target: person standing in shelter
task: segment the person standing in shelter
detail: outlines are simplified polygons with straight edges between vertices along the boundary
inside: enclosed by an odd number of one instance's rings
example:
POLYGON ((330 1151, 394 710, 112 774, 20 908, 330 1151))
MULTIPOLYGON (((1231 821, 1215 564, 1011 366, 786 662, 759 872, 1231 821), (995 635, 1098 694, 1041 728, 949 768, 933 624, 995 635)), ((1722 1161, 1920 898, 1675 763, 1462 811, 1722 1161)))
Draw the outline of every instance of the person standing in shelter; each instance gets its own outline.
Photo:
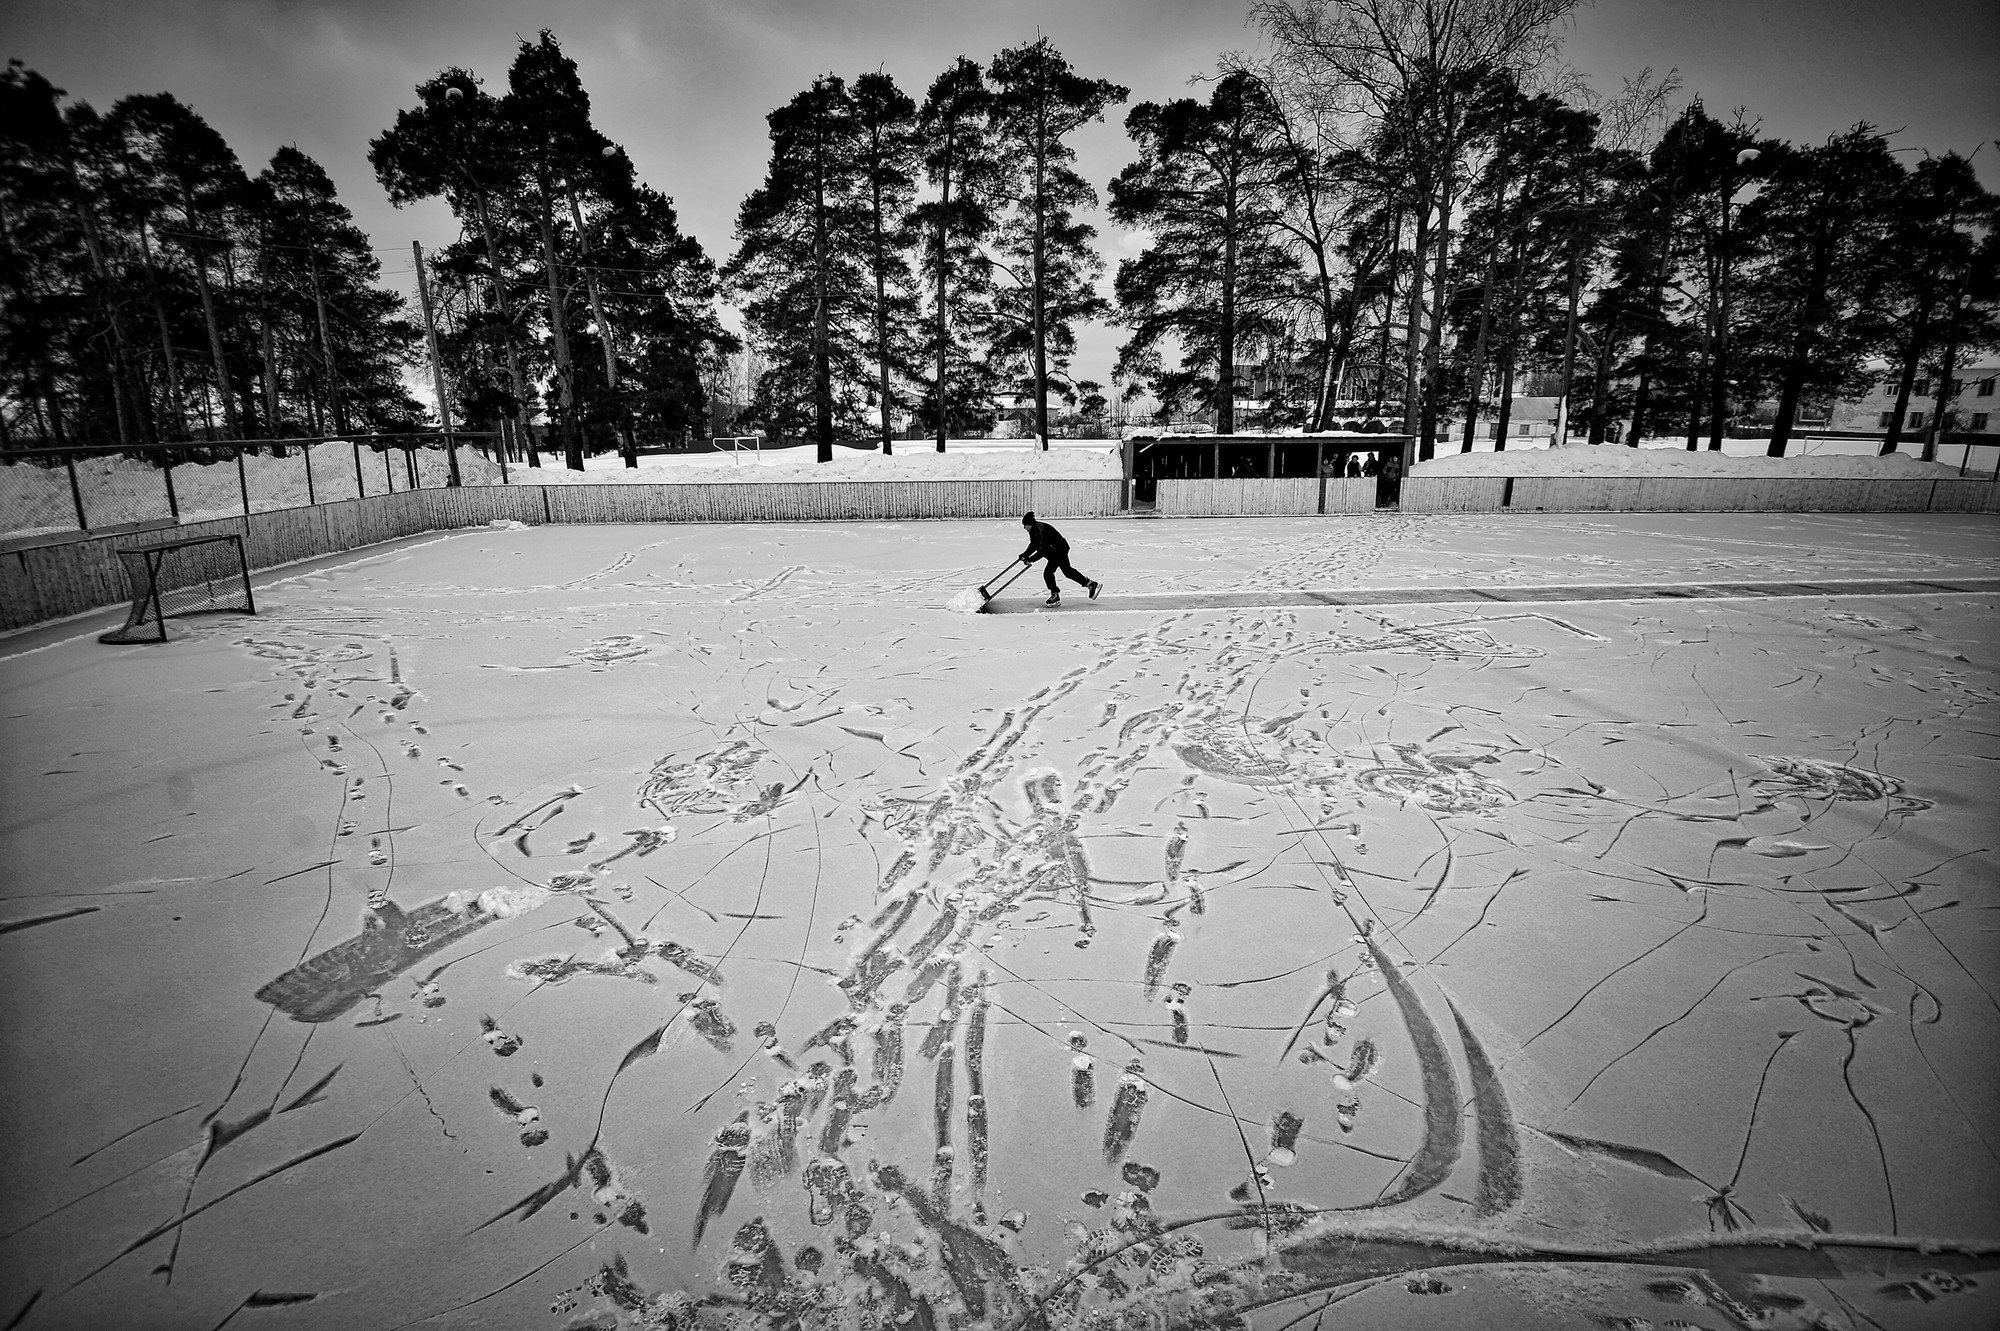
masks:
POLYGON ((1059 571, 1076 583, 1087 588, 1090 598, 1095 599, 1101 589, 1101 584, 1076 571, 1069 562, 1069 544, 1059 531, 1051 525, 1039 522, 1031 510, 1023 516, 1022 524, 1029 534, 1029 545, 1018 559, 1023 565, 1030 565, 1038 559, 1046 559, 1044 578, 1050 593, 1045 604, 1052 606, 1060 605, 1060 593, 1055 577, 1059 571))
POLYGON ((1383 455, 1377 481, 1377 507, 1399 506, 1402 474, 1402 456, 1400 450, 1386 450, 1383 455))

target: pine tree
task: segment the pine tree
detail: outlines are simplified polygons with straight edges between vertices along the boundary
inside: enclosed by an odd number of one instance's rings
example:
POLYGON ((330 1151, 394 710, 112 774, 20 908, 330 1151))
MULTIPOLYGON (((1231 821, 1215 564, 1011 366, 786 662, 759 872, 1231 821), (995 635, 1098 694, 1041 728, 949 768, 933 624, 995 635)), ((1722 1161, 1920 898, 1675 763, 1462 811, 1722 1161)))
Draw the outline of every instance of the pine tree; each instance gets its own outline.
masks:
POLYGON ((248 394, 248 383, 234 378, 225 350, 223 294, 217 290, 216 270, 228 262, 230 212, 243 204, 249 184, 232 149, 206 121, 168 93, 126 97, 112 107, 112 132, 121 139, 127 159, 141 172, 154 178, 173 209, 176 229, 171 234, 193 269, 207 333, 216 390, 229 434, 243 437, 238 397, 248 394))
POLYGON ((1905 188, 1897 192, 1892 246, 1902 260, 1893 271, 1883 312, 1892 322, 1887 353, 1896 376, 1896 395, 1881 450, 1883 456, 1897 451, 1919 369, 1933 350, 1942 346, 1950 330, 1955 280, 1969 270, 1978 243, 1975 228, 1991 232, 2000 221, 2000 198, 1981 187, 1967 159, 1953 152, 1915 164, 1905 188))
POLYGON ((991 269, 982 251, 993 232, 998 169, 989 119, 993 99, 979 64, 961 57, 931 84, 918 115, 917 133, 924 175, 933 195, 914 206, 908 223, 916 236, 927 304, 918 352, 929 379, 920 383, 919 416, 932 424, 937 452, 944 452, 951 428, 983 429, 991 422, 990 405, 997 381, 988 363, 974 355, 974 345, 985 340, 991 325, 991 269))
POLYGON ((1075 323, 1109 313, 1109 304, 1094 288, 1103 263, 1091 244, 1096 229, 1078 219, 1079 211, 1097 206, 1097 193, 1072 166, 1075 154, 1068 137, 1126 98, 1129 90, 1106 80, 1082 78, 1046 37, 999 53, 988 72, 995 93, 991 115, 996 148, 1004 165, 996 190, 1009 209, 992 253, 1005 278, 996 292, 993 354, 1031 388, 1036 435, 1045 450, 1049 435, 1048 396, 1052 381, 1067 396, 1075 396, 1066 371, 1075 349, 1075 323))
POLYGON ((392 203, 398 206, 440 196, 475 237, 487 263, 475 329, 484 356, 506 372, 505 401, 494 391, 481 396, 481 410, 511 414, 533 466, 541 465, 532 424, 534 391, 524 363, 527 334, 521 306, 527 287, 521 276, 520 240, 509 228, 515 197, 523 190, 520 162, 498 100, 485 92, 471 72, 453 66, 417 87, 418 105, 398 112, 393 127, 369 143, 369 161, 392 203))
POLYGON ((869 211, 860 167, 861 139, 854 101, 840 77, 828 74, 768 116, 772 151, 764 182, 740 204, 736 232, 739 248, 724 269, 724 280, 745 302, 745 319, 769 365, 756 387, 752 412, 780 432, 810 424, 819 462, 831 461, 835 431, 860 432, 869 375, 863 351, 869 344, 869 211))
POLYGON ((544 28, 533 42, 523 40, 509 72, 509 92, 500 102, 499 115, 520 162, 522 188, 513 196, 540 240, 540 259, 558 409, 558 422, 568 468, 583 470, 583 431, 577 403, 575 363, 570 338, 576 292, 565 283, 567 253, 577 239, 565 233, 565 191, 576 176, 579 184, 593 172, 610 143, 590 123, 590 103, 573 60, 564 55, 551 32, 544 28))
POLYGON ((1191 396, 1213 407, 1217 434, 1233 434, 1238 357, 1245 346, 1275 340, 1283 326, 1281 312, 1296 296, 1297 266, 1279 243, 1277 183, 1291 162, 1272 132, 1273 112, 1262 82, 1234 71, 1220 78, 1206 104, 1192 99, 1136 105, 1126 119, 1126 129, 1141 154, 1111 185, 1110 215, 1122 225, 1146 230, 1152 241, 1141 254, 1120 264, 1115 282, 1121 317, 1134 332, 1119 352, 1117 376, 1128 381, 1145 380, 1157 396, 1191 396), (1179 345, 1178 367, 1165 369, 1160 344, 1170 338, 1179 345))
POLYGON ((279 149, 256 181, 252 210, 256 225, 260 336, 266 357, 283 360, 293 371, 288 377, 270 363, 266 376, 267 415, 276 427, 287 395, 300 411, 319 417, 313 434, 346 433, 363 422, 378 427, 412 423, 418 410, 402 385, 401 369, 416 347, 417 329, 404 315, 404 298, 379 286, 381 266, 323 168, 303 152, 288 146, 279 149))
POLYGON ((1777 412, 1768 447, 1769 456, 1782 457, 1802 400, 1861 390, 1870 381, 1864 365, 1890 334, 1881 310, 1899 258, 1890 248, 1895 200, 1905 181, 1882 136, 1863 124, 1817 148, 1781 148, 1768 154, 1766 186, 1743 211, 1739 229, 1756 254, 1743 286, 1751 367, 1777 391, 1777 412))
POLYGON ((893 453, 891 419, 899 396, 896 384, 910 359, 906 329, 915 320, 916 304, 906 246, 915 185, 917 107, 886 73, 874 72, 861 75, 854 84, 853 97, 857 144, 856 161, 867 217, 867 266, 872 285, 869 353, 874 363, 881 447, 884 454, 893 453))

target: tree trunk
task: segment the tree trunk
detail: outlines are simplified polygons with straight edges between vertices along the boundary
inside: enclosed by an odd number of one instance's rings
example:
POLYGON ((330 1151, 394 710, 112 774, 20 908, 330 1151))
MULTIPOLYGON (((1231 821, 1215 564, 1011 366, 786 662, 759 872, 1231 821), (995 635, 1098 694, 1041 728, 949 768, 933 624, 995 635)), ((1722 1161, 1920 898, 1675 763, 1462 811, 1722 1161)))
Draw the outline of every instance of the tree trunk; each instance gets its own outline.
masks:
POLYGON ((1650 366, 1640 370, 1635 390, 1633 413, 1626 441, 1627 446, 1639 448, 1649 403, 1650 385, 1650 366))
MULTIPOLYGON (((872 261, 875 291, 875 330, 878 371, 879 428, 883 455, 892 455, 890 382, 885 267, 885 238, 882 225, 883 203, 881 184, 878 176, 870 181, 871 195, 872 261)), ((880 128, 873 130, 876 158, 880 159, 880 128)))
POLYGON ((815 415, 816 460, 821 463, 831 463, 833 434, 827 279, 828 254, 826 229, 825 146, 823 142, 816 145, 814 185, 813 254, 815 293, 813 356, 815 415))
POLYGON ((1569 433, 1570 399, 1573 378, 1577 316, 1580 288, 1580 270, 1579 257, 1572 242, 1569 267, 1567 315, 1565 329, 1561 395, 1559 401, 1558 417, 1553 445, 1558 447, 1566 445, 1569 433))
POLYGON ((1472 453, 1476 434, 1476 423, 1481 403, 1493 290, 1497 273, 1498 253, 1497 246, 1490 249, 1482 293, 1479 325, 1468 375, 1469 383, 1466 417, 1460 453, 1472 453))
MULTIPOLYGON (((614 336, 602 306, 597 269, 586 266, 585 273, 588 295, 604 360, 607 390, 613 395, 615 405, 619 387, 614 336)), ((620 411, 621 456, 627 468, 636 469, 638 465, 636 448, 629 412, 620 411)), ((569 190, 568 199, 581 250, 588 264, 592 251, 590 234, 585 226, 579 203, 574 192, 569 190)))
POLYGON ((265 399, 265 415, 268 429, 274 437, 279 434, 281 416, 276 367, 276 349, 271 310, 268 247, 260 247, 259 298, 259 329, 261 377, 265 399))
MULTIPOLYGON (((1727 405, 1730 326, 1729 290, 1732 266, 1729 250, 1730 177, 1726 170, 1721 205, 1714 328, 1709 384, 1709 451, 1721 451, 1727 405)), ((1781 451, 1773 456, 1783 456, 1781 451)))
POLYGON ((539 469, 540 461, 526 390, 503 271, 487 198, 483 190, 477 190, 474 195, 492 275, 492 289, 495 306, 505 328, 505 348, 511 393, 516 401, 516 416, 519 433, 525 440, 529 466, 539 469))
POLYGON ((1403 407, 1401 429, 1405 436, 1403 469, 1406 473, 1414 450, 1412 441, 1418 428, 1420 359, 1421 355, 1420 335, 1424 305, 1425 271, 1430 240, 1430 200, 1427 194, 1419 203, 1416 215, 1404 322, 1405 340, 1403 363, 1403 407))
MULTIPOLYGON (((128 369, 127 340, 109 269, 91 210, 86 206, 84 192, 73 161, 66 152, 64 158, 72 193, 72 206, 80 225, 94 272, 97 277, 104 311, 112 333, 110 366, 113 406, 121 446, 130 445, 134 425, 128 421, 127 397, 132 391, 128 369)), ((139 427, 142 442, 148 442, 144 425, 143 399, 134 395, 135 408, 140 411, 139 427)), ((87 423, 87 414, 79 413, 87 423)))
MULTIPOLYGON (((241 437, 240 424, 231 392, 231 387, 220 329, 204 254, 197 243, 193 248, 199 291, 209 338, 217 381, 217 391, 221 400, 225 427, 231 436, 241 437)), ((192 198, 184 192, 183 201, 186 223, 190 232, 198 232, 198 223, 192 198)))
POLYGON ((1234 435, 1235 374, 1236 270, 1238 239, 1235 226, 1236 204, 1233 180, 1224 190, 1224 240, 1221 276, 1217 382, 1214 400, 1216 411, 1216 434, 1234 435))
POLYGON ((1926 349, 1924 331, 1930 317, 1930 303, 1927 298, 1920 309, 1900 365, 1895 401, 1880 452, 1883 457, 1893 454, 1898 450, 1915 379, 1923 353, 1926 349))
POLYGON ((319 281, 316 252, 309 251, 309 262, 321 349, 322 364, 325 377, 325 385, 335 430, 345 434, 349 429, 339 386, 338 372, 334 361, 326 309, 319 281))
POLYGON ((1964 300, 1962 289, 1950 293, 1943 349, 1939 361, 1934 410, 1925 430, 1921 461, 1935 462, 1937 445, 1946 430, 1955 407, 1952 379, 1960 349, 1964 300))
POLYGON ((1032 355, 1036 430, 1039 450, 1048 448, 1047 394, 1047 367, 1045 337, 1046 302, 1045 199, 1048 138, 1045 107, 1040 107, 1036 129, 1032 227, 1031 279, 1032 355))
POLYGON ((935 446, 938 453, 945 453, 948 433, 946 380, 948 368, 948 292, 952 155, 955 145, 956 117, 948 121, 941 178, 937 236, 937 261, 935 306, 936 372, 934 405, 935 415, 935 446))
POLYGON ((1511 404, 1514 380, 1514 349, 1510 344, 1501 349, 1501 368, 1500 399, 1496 419, 1494 444, 1496 453, 1505 451, 1507 440, 1507 431, 1511 422, 1511 404))
POLYGON ((552 185, 546 166, 537 165, 537 180, 539 193, 537 217, 542 240, 565 463, 568 470, 585 470, 580 427, 576 415, 574 371, 567 334, 566 317, 558 270, 553 227, 552 185))
POLYGON ((167 380, 169 406, 173 414, 174 427, 172 433, 177 437, 186 437, 186 411, 176 357, 173 348, 170 327, 153 264, 148 239, 148 224, 142 220, 139 227, 142 259, 147 277, 148 292, 155 311, 167 380))
POLYGON ((1593 390, 1588 440, 1591 445, 1602 445, 1606 440, 1608 432, 1606 419, 1609 387, 1611 348, 1614 342, 1616 322, 1615 316, 1608 319, 1600 340, 1594 366, 1593 390))
POLYGON ((1451 213, 1455 184, 1453 171, 1448 160, 1442 191, 1443 202, 1438 237, 1438 254, 1433 282, 1429 328, 1425 346, 1419 430, 1419 458, 1428 461, 1435 455, 1443 313, 1449 282, 1449 261, 1452 232, 1451 213))

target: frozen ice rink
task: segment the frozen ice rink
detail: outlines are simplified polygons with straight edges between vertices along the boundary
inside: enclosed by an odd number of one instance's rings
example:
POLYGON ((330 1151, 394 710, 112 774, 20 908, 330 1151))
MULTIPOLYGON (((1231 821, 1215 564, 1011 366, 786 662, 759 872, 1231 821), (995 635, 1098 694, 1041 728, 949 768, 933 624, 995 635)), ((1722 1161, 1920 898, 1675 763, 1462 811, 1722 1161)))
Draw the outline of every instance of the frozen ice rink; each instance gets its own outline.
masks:
POLYGON ((2000 797, 2000 523, 1979 516, 1537 516, 1059 522, 1104 598, 1044 610, 1038 569, 980 617, 945 609, 1025 543, 1011 522, 482 529, 415 539, 257 578, 259 615, 176 620, 168 645, 100 646, 109 615, 0 640, 5 1126, 9 1185, 0 1196, 0 1326, 214 1328, 1197 1325, 1427 1327, 1977 1327, 2000 1322, 2000 1024, 1994 810, 2000 797))

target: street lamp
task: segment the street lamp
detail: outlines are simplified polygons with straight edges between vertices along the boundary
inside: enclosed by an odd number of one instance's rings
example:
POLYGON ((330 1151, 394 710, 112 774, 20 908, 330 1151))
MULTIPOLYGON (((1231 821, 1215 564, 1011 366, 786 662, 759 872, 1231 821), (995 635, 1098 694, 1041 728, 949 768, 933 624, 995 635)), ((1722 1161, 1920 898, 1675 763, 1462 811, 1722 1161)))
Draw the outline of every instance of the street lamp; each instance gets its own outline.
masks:
POLYGON ((1721 224, 1719 236, 1717 310, 1714 354, 1711 373, 1710 430, 1709 450, 1722 450, 1723 422, 1727 400, 1728 345, 1730 328, 1729 289, 1732 265, 1729 249, 1730 205, 1737 188, 1736 171, 1761 156, 1761 150, 1754 148, 1744 148, 1735 154, 1733 166, 1724 170, 1721 197, 1721 224))

